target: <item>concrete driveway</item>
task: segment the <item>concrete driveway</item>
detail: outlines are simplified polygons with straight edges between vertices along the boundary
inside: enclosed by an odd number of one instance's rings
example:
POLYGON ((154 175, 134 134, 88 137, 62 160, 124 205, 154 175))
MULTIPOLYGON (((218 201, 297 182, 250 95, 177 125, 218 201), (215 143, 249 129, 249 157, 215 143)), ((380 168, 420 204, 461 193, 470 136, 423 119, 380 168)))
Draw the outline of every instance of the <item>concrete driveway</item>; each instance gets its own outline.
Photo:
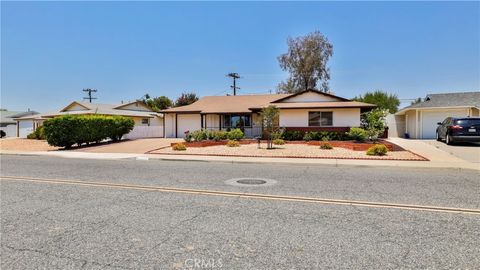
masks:
POLYGON ((435 147, 450 154, 467 161, 475 163, 480 163, 480 143, 460 143, 452 145, 448 145, 444 142, 440 142, 435 140, 423 140, 424 142, 434 146, 435 147))

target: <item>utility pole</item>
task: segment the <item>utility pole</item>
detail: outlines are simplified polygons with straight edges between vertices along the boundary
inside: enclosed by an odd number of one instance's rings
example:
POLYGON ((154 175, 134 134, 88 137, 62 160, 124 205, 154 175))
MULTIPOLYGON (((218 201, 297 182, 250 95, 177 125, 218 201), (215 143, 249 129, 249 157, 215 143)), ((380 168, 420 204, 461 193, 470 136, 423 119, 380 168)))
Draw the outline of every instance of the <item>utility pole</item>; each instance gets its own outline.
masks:
POLYGON ((95 89, 86 88, 88 89, 83 89, 83 91, 88 93, 88 97, 84 97, 83 99, 88 99, 90 103, 92 103, 92 99, 96 99, 98 98, 92 97, 92 92, 97 92, 97 90, 95 89))
POLYGON ((241 88, 236 86, 236 79, 237 79, 241 78, 238 73, 230 73, 226 75, 228 76, 226 77, 231 77, 233 80, 233 84, 234 85, 230 86, 233 90, 233 94, 235 97, 236 93, 236 90, 241 88))

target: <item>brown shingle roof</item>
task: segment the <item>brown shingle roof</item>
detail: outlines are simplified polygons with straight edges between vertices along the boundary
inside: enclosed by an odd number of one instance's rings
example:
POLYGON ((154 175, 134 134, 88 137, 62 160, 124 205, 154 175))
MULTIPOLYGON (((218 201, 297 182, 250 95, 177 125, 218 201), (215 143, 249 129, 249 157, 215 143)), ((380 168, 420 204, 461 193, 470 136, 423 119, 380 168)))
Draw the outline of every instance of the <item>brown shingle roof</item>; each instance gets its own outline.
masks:
POLYGON ((259 110, 264 107, 271 105, 274 105, 281 109, 319 108, 368 108, 375 107, 375 105, 361 102, 352 101, 342 98, 337 102, 275 102, 293 95, 289 94, 270 94, 268 95, 250 95, 228 96, 207 96, 200 99, 194 103, 189 105, 162 110, 161 112, 170 113, 243 113, 249 113, 253 110, 259 110))
POLYGON ((290 95, 288 94, 269 94, 267 95, 249 95, 227 96, 207 96, 200 99, 194 103, 189 105, 162 110, 161 112, 177 112, 208 113, 249 113, 252 111, 248 108, 257 107, 261 108, 269 105, 270 102, 290 95))

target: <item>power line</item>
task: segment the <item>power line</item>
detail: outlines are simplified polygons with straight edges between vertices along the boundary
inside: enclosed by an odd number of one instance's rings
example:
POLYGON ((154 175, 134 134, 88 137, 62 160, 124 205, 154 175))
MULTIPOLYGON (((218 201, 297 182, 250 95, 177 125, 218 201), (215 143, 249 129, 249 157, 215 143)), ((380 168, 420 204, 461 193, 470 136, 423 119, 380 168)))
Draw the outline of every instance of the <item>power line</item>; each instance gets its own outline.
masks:
POLYGON ((97 92, 97 90, 95 89, 86 88, 88 89, 83 89, 83 91, 88 93, 88 97, 85 97, 82 99, 86 100, 84 99, 88 99, 90 103, 92 103, 92 99, 98 99, 94 97, 92 97, 92 92, 97 92))

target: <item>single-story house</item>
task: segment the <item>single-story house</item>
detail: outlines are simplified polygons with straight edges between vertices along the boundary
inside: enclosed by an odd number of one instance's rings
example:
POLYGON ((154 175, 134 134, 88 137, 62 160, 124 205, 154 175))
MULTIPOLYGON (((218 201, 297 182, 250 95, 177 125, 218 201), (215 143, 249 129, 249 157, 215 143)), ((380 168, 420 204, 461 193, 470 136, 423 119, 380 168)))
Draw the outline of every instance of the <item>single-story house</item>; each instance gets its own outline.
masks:
POLYGON ((87 115, 91 114, 108 115, 115 115, 129 117, 135 121, 135 125, 132 131, 124 137, 130 139, 152 137, 163 137, 163 114, 155 112, 141 101, 137 101, 121 104, 103 104, 82 102, 74 101, 67 105, 67 106, 56 112, 46 113, 16 118, 17 124, 17 137, 25 138, 29 134, 41 125, 47 119, 63 115, 87 115))
POLYGON ((430 94, 421 102, 409 106, 402 109, 395 114, 395 116, 399 121, 404 123, 404 129, 400 127, 398 130, 400 130, 410 138, 421 139, 430 139, 435 138, 437 125, 438 122, 442 122, 447 117, 480 117, 480 92, 460 92, 456 93, 430 94))
POLYGON ((39 113, 35 111, 28 110, 23 112, 19 111, 0 111, 0 130, 4 131, 6 135, 6 137, 14 137, 16 136, 17 128, 17 121, 13 120, 16 118, 34 115, 39 113))
POLYGON ((315 90, 307 90, 294 94, 243 95, 231 96, 206 96, 189 105, 161 110, 164 114, 165 128, 164 136, 170 138, 183 138, 186 131, 193 131, 202 129, 215 130, 223 130, 233 128, 239 128, 243 130, 246 137, 255 137, 261 135, 263 129, 259 113, 266 106, 273 105, 280 109, 278 125, 288 130, 317 131, 346 131, 351 127, 360 127, 360 115, 362 111, 369 110, 377 106, 371 104, 354 101, 327 93, 320 92, 315 90))

